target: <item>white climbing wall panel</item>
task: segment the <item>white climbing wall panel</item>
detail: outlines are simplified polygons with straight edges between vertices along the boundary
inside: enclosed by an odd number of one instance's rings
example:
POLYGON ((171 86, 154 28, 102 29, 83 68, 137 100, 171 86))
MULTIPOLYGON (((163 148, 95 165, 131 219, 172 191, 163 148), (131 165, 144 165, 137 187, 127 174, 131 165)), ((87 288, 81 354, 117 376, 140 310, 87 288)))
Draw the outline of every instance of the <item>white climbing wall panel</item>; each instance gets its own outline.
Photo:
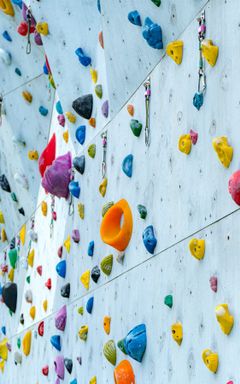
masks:
MULTIPOLYGON (((5 228, 10 241, 25 220, 28 232, 31 226, 30 216, 34 216, 38 242, 31 242, 27 233, 25 246, 21 246, 14 279, 18 286, 17 312, 10 317, 8 308, 2 303, 0 313, 0 336, 4 325, 12 349, 0 379, 0 383, 17 383, 21 377, 21 384, 55 382, 54 359, 59 354, 74 361, 71 375, 65 370, 64 384, 87 383, 96 374, 97 383, 113 383, 113 368, 103 356, 103 344, 113 338, 116 344, 136 325, 145 323, 147 328, 147 348, 141 364, 126 356, 117 347, 117 364, 126 357, 132 363, 137 384, 216 383, 240 382, 240 375, 236 364, 240 342, 239 292, 240 288, 238 264, 240 211, 228 192, 228 178, 239 166, 240 149, 238 128, 240 117, 239 85, 240 47, 239 31, 240 11, 237 0, 182 1, 168 2, 164 0, 158 9, 150 0, 136 2, 102 0, 102 16, 98 12, 95 1, 65 2, 60 6, 57 2, 35 1, 30 4, 37 20, 48 21, 50 34, 43 38, 44 47, 33 52, 23 72, 28 72, 28 78, 19 83, 15 82, 14 64, 5 70, 12 87, 6 88, 2 79, 0 86, 6 94, 4 101, 6 111, 1 128, 0 169, 7 177, 19 200, 17 207, 6 192, 1 192, 1 208, 5 218, 5 228), (57 157, 70 151, 73 157, 85 155, 85 174, 74 173, 81 188, 80 199, 73 198, 74 214, 68 215, 69 201, 55 198, 56 222, 50 235, 51 209, 51 197, 41 188, 37 162, 27 159, 28 150, 37 149, 40 154, 53 132, 57 136, 57 157), (80 117, 74 126, 66 120, 65 129, 58 124, 56 102, 60 99, 65 112, 71 110, 72 100, 81 95, 95 92, 88 68, 81 67, 74 52, 80 46, 92 59, 105 93, 101 101, 94 96, 94 113, 97 123, 97 128, 87 127, 86 143, 82 146, 75 139, 76 127, 86 123, 80 117), (116 261, 117 252, 102 242, 99 231, 104 203, 122 199, 128 200, 133 216, 133 234, 122 264, 116 261), (207 67, 207 90, 203 107, 198 112, 192 105, 192 99, 197 87, 198 49, 196 16, 205 4, 208 36, 219 48, 219 60, 214 68, 207 67), (163 52, 150 49, 142 38, 140 28, 128 23, 127 12, 138 9, 143 21, 147 15, 162 25, 165 44, 177 37, 184 41, 183 63, 179 67, 163 52), (112 273, 109 277, 102 273, 97 285, 91 280, 88 292, 79 280, 82 273, 100 264, 102 258, 112 253, 114 257, 112 273), (223 168, 212 146, 212 138, 225 135, 234 149, 233 161, 228 169, 223 168), (145 117, 143 81, 151 75, 151 146, 147 148, 144 141, 144 127, 145 117), (230 336, 223 335, 215 316, 215 306, 226 302, 236 321, 230 336), (67 261, 66 279, 57 276, 58 250, 74 229, 80 229, 80 244, 72 242, 69 254, 63 246, 62 259, 67 261), (17 343, 29 328, 33 331, 32 348, 28 357, 23 356, 22 365, 14 366, 14 352, 18 350, 17 343), (188 157, 178 150, 179 135, 189 133, 191 128, 198 133, 198 141, 188 157), (104 199, 99 192, 99 186, 102 180, 102 139, 100 134, 107 130, 107 191, 104 199), (199 262, 190 255, 187 242, 193 237, 206 239, 205 258, 199 262), (219 353, 219 369, 215 376, 202 363, 201 352, 208 348, 219 353), (142 241, 142 232, 149 225, 153 225, 158 243, 153 256, 146 251, 142 241), (124 104, 128 99, 135 109, 134 117, 144 124, 140 138, 135 137, 130 128, 130 117, 124 104), (46 51, 57 88, 57 95, 52 91, 49 98, 48 78, 40 73, 46 51), (64 333, 55 328, 54 317, 63 304, 67 304, 67 324, 64 333), (183 326, 183 341, 180 347, 171 337, 171 325, 179 320, 183 326), (25 191, 15 184, 13 176, 16 171, 24 171, 29 180, 29 190, 25 191), (133 154, 133 174, 130 179, 121 171, 122 160, 129 154, 133 154), (101 103, 109 97, 112 116, 107 120, 101 115, 101 103), (50 336, 61 334, 62 352, 58 353, 50 344, 50 336), (28 290, 32 292, 36 315, 33 321, 29 314, 31 304, 26 302, 25 295, 28 290), (34 267, 24 268, 29 249, 35 249, 34 267), (87 342, 81 341, 77 333, 82 325, 88 325, 89 329, 87 342), (33 104, 27 105, 21 96, 22 89, 28 89, 33 95, 33 104), (111 331, 109 337, 103 332, 103 318, 111 315, 111 331), (12 135, 20 135, 27 143, 23 149, 12 142, 12 135), (67 283, 71 284, 70 299, 61 297, 61 287, 67 283), (146 220, 140 219, 137 204, 145 205, 148 212, 146 220), (210 276, 218 277, 218 290, 215 294, 210 288, 210 276), (98 45, 98 31, 104 30, 105 51, 98 45), (88 314, 85 308, 88 299, 94 296, 93 314, 88 314), (173 308, 169 309, 164 303, 165 295, 173 295, 173 308), (78 202, 85 205, 85 219, 81 220, 78 213, 78 202), (96 155, 93 160, 88 154, 89 144, 96 144, 96 155), (48 213, 45 218, 40 210, 43 199, 48 205, 48 213), (40 337, 37 332, 39 321, 44 321, 44 336, 40 337), (91 240, 95 245, 93 258, 88 256, 88 245, 91 240), (45 118, 37 110, 42 104, 50 111, 45 118), (27 213, 24 218, 16 211, 22 205, 27 213), (49 365, 49 377, 43 377, 42 368, 49 365), (69 142, 64 142, 62 133, 69 129, 69 142), (42 302, 48 299, 48 311, 44 312, 42 302), (50 290, 44 285, 50 277, 52 286, 50 290), (80 306, 84 306, 84 315, 77 313, 80 306), (22 313, 24 317, 24 326, 18 322, 22 313), (36 270, 42 265, 42 277, 36 270), (43 58, 38 62, 39 51, 43 58)), ((0 13, 4 28, 15 34, 12 20, 0 13)), ((6 49, 11 45, 13 56, 19 47, 3 41, 6 49)), ((9 279, 6 274, 1 277, 1 286, 9 279)), ((18 59, 27 60, 23 53, 18 52, 18 59)), ((0 255, 2 265, 5 256, 3 250, 0 255)), ((1 70, 0 80, 5 77, 1 70)))

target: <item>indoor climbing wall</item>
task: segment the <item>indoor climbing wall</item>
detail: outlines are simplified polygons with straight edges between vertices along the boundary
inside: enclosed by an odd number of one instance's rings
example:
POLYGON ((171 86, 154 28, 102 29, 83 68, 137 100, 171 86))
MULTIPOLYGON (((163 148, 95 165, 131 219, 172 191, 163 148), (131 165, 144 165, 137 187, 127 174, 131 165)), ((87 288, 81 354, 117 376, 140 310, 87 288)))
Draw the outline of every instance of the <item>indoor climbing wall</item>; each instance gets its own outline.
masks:
POLYGON ((240 286, 238 269, 240 206, 239 136, 238 131, 240 116, 239 82, 240 48, 239 30, 240 10, 237 0, 140 1, 101 0, 61 1, 34 0, 23 3, 19 0, 0 0, 0 109, 1 113, 0 178, 1 267, 0 352, 0 383, 39 383, 94 384, 109 383, 121 384, 212 383, 235 384, 240 383, 240 375, 236 365, 240 342, 240 320, 238 308, 240 286))

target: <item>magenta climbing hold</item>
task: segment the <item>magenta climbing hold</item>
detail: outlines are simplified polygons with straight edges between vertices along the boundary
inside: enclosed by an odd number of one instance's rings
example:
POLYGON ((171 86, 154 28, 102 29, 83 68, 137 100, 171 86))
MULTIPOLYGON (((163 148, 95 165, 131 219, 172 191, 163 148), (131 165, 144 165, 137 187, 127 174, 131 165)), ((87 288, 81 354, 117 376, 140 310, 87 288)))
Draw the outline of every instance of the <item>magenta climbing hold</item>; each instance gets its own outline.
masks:
POLYGON ((55 196, 59 197, 68 198, 69 194, 69 185, 71 177, 70 171, 72 166, 71 153, 69 152, 64 155, 58 157, 53 161, 52 165, 47 167, 42 180, 42 185, 46 192, 50 193, 55 196))
POLYGON ((228 187, 229 193, 231 194, 232 198, 238 206, 239 204, 240 206, 240 170, 234 172, 231 176, 229 180, 228 187))
POLYGON ((190 132, 190 137, 193 145, 195 145, 197 143, 198 137, 198 133, 196 132, 191 129, 190 132))
POLYGON ((52 164, 55 159, 56 153, 56 137, 54 133, 53 135, 47 146, 42 153, 39 159, 39 170, 42 177, 43 177, 45 172, 46 168, 52 164))
POLYGON ((210 281, 210 286, 212 290, 216 293, 217 292, 218 284, 218 280, 216 276, 212 276, 209 281, 210 281))
POLYGON ((64 378, 64 357, 61 355, 60 355, 56 357, 54 363, 55 369, 56 375, 57 373, 58 378, 63 380, 64 378))
POLYGON ((57 118, 60 126, 61 125, 63 127, 65 127, 65 116, 62 114, 58 115, 57 118))
POLYGON ((65 329, 67 317, 67 313, 66 306, 65 304, 57 313, 55 317, 55 325, 58 330, 64 331, 65 329))

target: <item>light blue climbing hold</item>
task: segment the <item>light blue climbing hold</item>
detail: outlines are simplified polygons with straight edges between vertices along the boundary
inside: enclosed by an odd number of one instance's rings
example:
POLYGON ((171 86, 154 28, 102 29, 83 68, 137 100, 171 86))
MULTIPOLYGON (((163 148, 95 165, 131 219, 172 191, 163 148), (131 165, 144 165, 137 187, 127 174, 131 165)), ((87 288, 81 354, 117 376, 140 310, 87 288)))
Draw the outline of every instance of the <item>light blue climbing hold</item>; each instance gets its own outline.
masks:
POLYGON ((193 102, 194 108, 195 106, 197 110, 200 110, 201 106, 202 107, 204 100, 203 93, 201 92, 202 93, 197 92, 197 94, 196 92, 193 98, 193 102))
POLYGON ((86 308, 87 311, 90 315, 92 312, 94 300, 94 297, 92 297, 87 301, 86 308))
POLYGON ((127 335, 124 340, 124 347, 127 354, 135 360, 139 362, 141 362, 143 358, 146 348, 147 341, 146 328, 145 324, 140 324, 132 329, 127 335))
POLYGON ((79 126, 76 131, 75 135, 78 142, 82 145, 84 144, 86 136, 86 126, 84 125, 80 126, 79 126))
POLYGON ((149 253, 153 254, 156 246, 157 244, 157 240, 154 234, 154 230, 152 225, 151 225, 147 227, 146 227, 142 234, 143 242, 146 248, 149 253))
POLYGON ((12 39, 8 32, 8 31, 5 30, 2 34, 2 35, 4 38, 6 40, 10 42, 12 42, 12 39))
POLYGON ((73 197, 74 196, 75 198, 79 198, 80 194, 80 187, 78 181, 74 181, 74 180, 70 182, 69 185, 69 190, 73 197))
POLYGON ((64 260, 60 261, 56 266, 56 270, 59 276, 63 278, 65 278, 66 274, 66 261, 64 260))
POLYGON ((88 246, 88 256, 93 256, 94 252, 94 241, 91 241, 88 246))
POLYGON ((56 110, 60 116, 61 115, 63 114, 63 110, 61 104, 61 103, 59 100, 56 104, 56 110))
POLYGON ((97 7, 100 14, 101 14, 101 4, 100 0, 97 0, 97 7))
POLYGON ((22 76, 22 74, 19 68, 15 68, 15 72, 18 76, 22 76))
POLYGON ((40 106, 39 109, 39 113, 43 116, 47 116, 48 112, 48 109, 43 106, 40 106))
POLYGON ((22 0, 12 0, 12 3, 18 6, 19 6, 20 9, 22 9, 22 0))
POLYGON ((6 335, 6 328, 7 327, 3 326, 1 328, 2 333, 5 335, 6 335))
POLYGON ((133 156, 134 155, 130 154, 129 155, 125 157, 122 163, 122 169, 125 174, 129 177, 132 177, 133 158, 133 156))
POLYGON ((139 12, 137 10, 129 12, 128 17, 128 19, 131 23, 135 25, 140 26, 142 25, 141 18, 139 12))
POLYGON ((71 384, 77 384, 77 379, 73 379, 70 383, 71 384))
POLYGON ((160 26, 152 21, 151 19, 147 17, 145 20, 145 24, 144 25, 142 34, 144 38, 151 47, 157 49, 161 49, 163 48, 162 35, 162 30, 160 26))
POLYGON ((49 73, 46 62, 45 62, 43 67, 43 71, 45 75, 48 75, 49 73))
POLYGON ((61 340, 60 335, 55 335, 51 337, 50 341, 53 346, 54 347, 59 351, 61 351, 61 340))
POLYGON ((88 67, 86 66, 91 65, 91 58, 85 55, 82 48, 77 48, 79 49, 75 50, 75 54, 77 55, 80 62, 83 66, 88 67))

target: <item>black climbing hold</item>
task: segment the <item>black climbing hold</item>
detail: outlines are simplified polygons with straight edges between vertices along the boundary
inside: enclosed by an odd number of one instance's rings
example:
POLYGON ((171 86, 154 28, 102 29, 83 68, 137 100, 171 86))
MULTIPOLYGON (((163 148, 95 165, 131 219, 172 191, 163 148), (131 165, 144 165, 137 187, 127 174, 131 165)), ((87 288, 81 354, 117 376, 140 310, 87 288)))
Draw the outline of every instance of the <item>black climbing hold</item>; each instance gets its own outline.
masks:
POLYGON ((15 238, 12 238, 12 239, 9 246, 10 249, 14 249, 16 244, 15 238))
POLYGON ((24 207, 22 207, 18 209, 19 213, 23 215, 24 216, 25 216, 25 212, 23 208, 24 207))
POLYGON ((99 268, 100 267, 97 266, 93 267, 93 268, 91 272, 91 277, 94 282, 97 283, 101 273, 99 268))
POLYGON ((81 174, 83 175, 85 170, 85 156, 83 155, 79 157, 75 157, 73 160, 73 165, 76 170, 81 174))
POLYGON ((69 373, 70 375, 72 372, 73 364, 72 359, 64 358, 64 363, 65 367, 69 373))
POLYGON ((5 304, 10 310, 11 311, 15 313, 16 309, 17 301, 17 286, 15 283, 9 282, 5 284, 2 289, 2 295, 3 301, 5 304))
POLYGON ((7 192, 11 193, 11 189, 8 181, 5 175, 4 174, 0 176, 0 185, 2 189, 3 190, 7 192))
POLYGON ((20 321, 19 319, 20 323, 20 324, 24 325, 24 317, 23 312, 20 316, 20 321))
POLYGON ((62 287, 61 290, 61 296, 65 298, 69 298, 70 296, 70 283, 68 283, 62 287))
POLYGON ((92 94, 88 94, 80 97, 73 101, 72 106, 72 107, 75 111, 78 114, 82 117, 89 120, 91 118, 93 106, 93 98, 92 94))

